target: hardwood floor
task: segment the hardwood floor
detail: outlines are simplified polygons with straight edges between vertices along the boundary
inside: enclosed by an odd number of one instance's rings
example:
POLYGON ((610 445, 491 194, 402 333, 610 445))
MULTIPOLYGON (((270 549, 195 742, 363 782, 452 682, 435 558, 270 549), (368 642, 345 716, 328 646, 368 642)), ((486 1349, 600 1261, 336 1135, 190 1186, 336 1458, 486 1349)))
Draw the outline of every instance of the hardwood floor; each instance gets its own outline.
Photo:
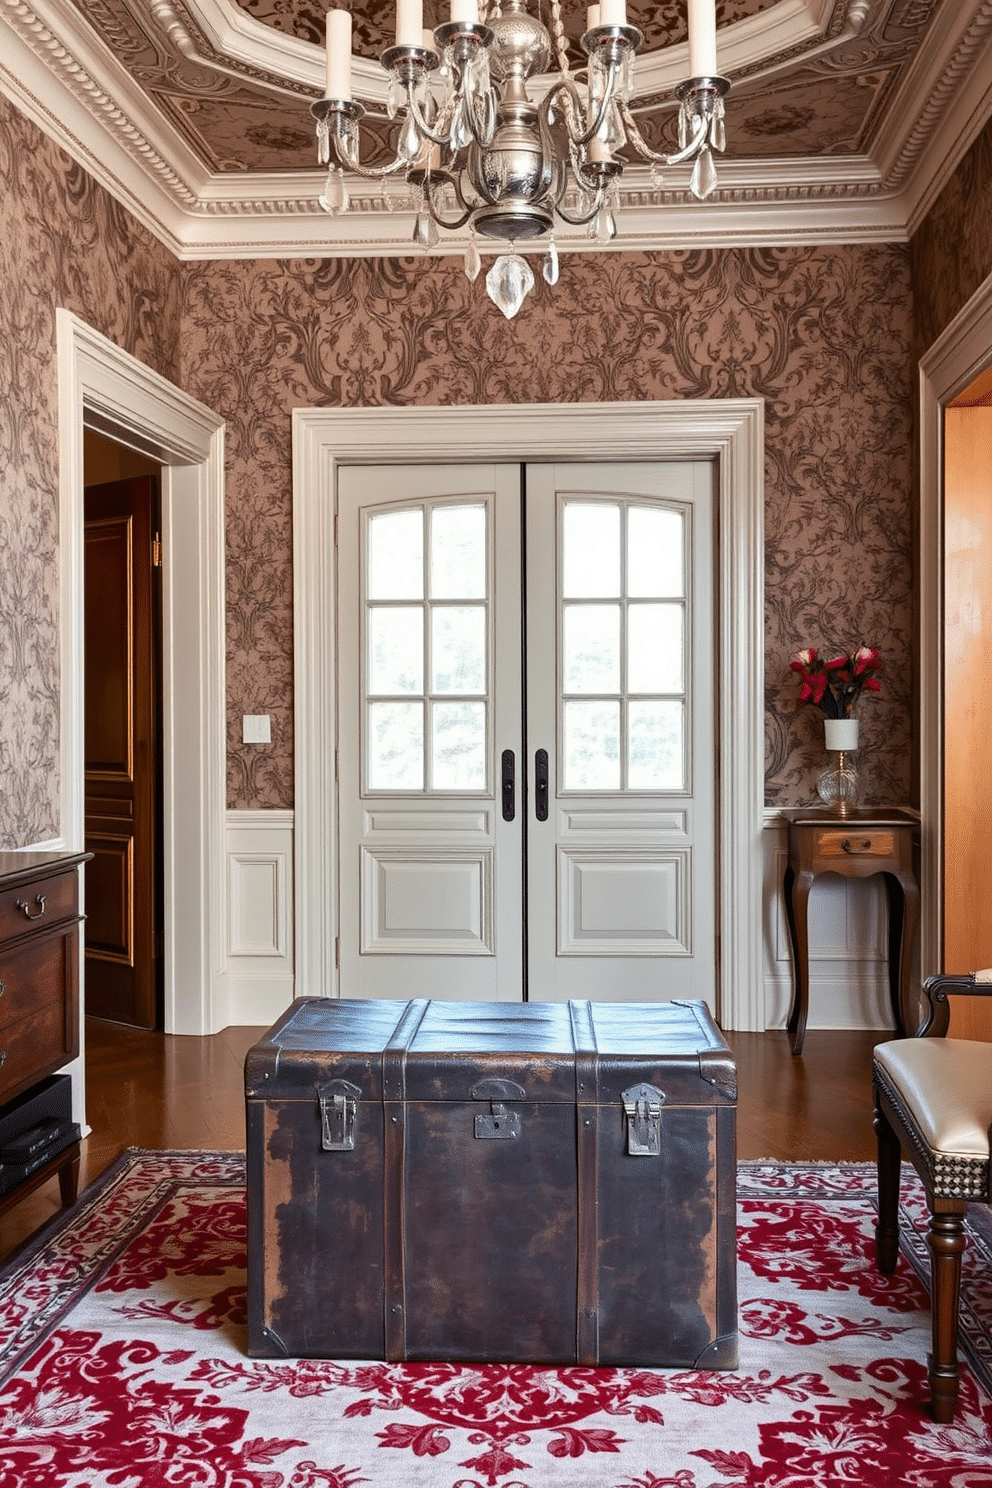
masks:
MULTIPOLYGON (((86 1038, 87 1115, 92 1132, 84 1139, 79 1187, 94 1181, 124 1148, 240 1150, 244 1148, 243 1057, 264 1030, 257 1028, 231 1028, 208 1038, 163 1035, 87 1019, 86 1038)), ((740 1158, 874 1160, 870 1075, 871 1050, 887 1033, 809 1031, 801 1057, 793 1057, 784 1032, 727 1035, 739 1064, 738 1151, 740 1158)), ((55 1179, 0 1218, 0 1262, 59 1212, 58 1185, 55 1179)))

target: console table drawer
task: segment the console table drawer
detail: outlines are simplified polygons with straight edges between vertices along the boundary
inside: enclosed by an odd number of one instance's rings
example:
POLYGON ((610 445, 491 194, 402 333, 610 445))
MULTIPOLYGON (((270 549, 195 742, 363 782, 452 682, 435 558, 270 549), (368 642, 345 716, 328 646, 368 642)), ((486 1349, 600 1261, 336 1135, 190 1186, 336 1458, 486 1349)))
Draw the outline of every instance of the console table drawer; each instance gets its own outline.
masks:
POLYGON ((73 972, 76 959, 74 931, 34 938, 5 950, 0 947, 0 1048, 3 1044, 2 1032, 9 1026, 36 1011, 42 1003, 73 998, 73 972))
POLYGON ((63 998, 45 1004, 29 1015, 0 1029, 0 1102, 73 1059, 78 1052, 78 1022, 74 1001, 63 998))
POLYGON ((0 942, 45 929, 77 915, 77 875, 74 871, 39 878, 32 882, 0 890, 0 942))
POLYGON ((878 830, 848 829, 825 830, 818 834, 813 849, 814 856, 820 860, 882 859, 891 860, 899 854, 892 830, 878 830))

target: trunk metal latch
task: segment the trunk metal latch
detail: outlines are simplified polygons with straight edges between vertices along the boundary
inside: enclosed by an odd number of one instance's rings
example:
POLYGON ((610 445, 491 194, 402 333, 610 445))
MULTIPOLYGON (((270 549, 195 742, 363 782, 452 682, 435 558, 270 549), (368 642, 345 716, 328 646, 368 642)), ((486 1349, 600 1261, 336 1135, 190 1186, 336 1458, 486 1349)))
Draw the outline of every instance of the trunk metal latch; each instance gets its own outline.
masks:
POLYGON ((508 1109, 503 1102, 508 1099, 524 1100, 526 1093, 524 1089, 513 1081, 502 1079, 486 1079, 473 1086, 471 1093, 474 1100, 489 1100, 490 1112, 477 1114, 474 1119, 474 1135, 477 1140, 506 1140, 519 1138, 522 1128, 520 1114, 508 1109))
POLYGON ((321 1088, 318 1093, 321 1122, 321 1148, 325 1151, 354 1151, 358 1101, 361 1093, 358 1087, 344 1080, 336 1080, 321 1088))
POLYGON ((661 1152, 661 1110, 665 1100, 665 1093, 656 1087, 643 1083, 625 1090, 621 1095, 627 1124, 627 1151, 630 1156, 658 1156, 661 1152))

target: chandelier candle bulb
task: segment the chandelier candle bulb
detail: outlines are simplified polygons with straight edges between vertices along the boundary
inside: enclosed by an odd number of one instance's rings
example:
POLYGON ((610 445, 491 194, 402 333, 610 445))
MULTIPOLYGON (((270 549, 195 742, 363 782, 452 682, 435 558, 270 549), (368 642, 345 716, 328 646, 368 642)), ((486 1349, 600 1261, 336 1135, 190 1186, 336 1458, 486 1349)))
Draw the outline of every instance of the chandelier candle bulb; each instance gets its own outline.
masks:
POLYGON ((421 48, 423 40, 423 8, 421 0, 397 0, 396 19, 396 46, 421 48))
POLYGON ((599 27, 601 23, 600 14, 600 4, 594 4, 587 7, 586 18, 586 28, 587 32, 599 27))
POLYGON ((351 67, 352 21, 350 10, 335 8, 327 10, 326 21, 326 69, 325 98, 346 101, 351 99, 351 67))
POLYGON ((478 0, 451 0, 450 19, 452 23, 477 25, 479 21, 479 9, 478 0))
POLYGON ((627 26, 626 0, 600 0, 599 11, 599 24, 603 26, 627 26))
POLYGON ((688 0, 689 70, 692 78, 717 76, 716 27, 715 7, 711 0, 688 0))

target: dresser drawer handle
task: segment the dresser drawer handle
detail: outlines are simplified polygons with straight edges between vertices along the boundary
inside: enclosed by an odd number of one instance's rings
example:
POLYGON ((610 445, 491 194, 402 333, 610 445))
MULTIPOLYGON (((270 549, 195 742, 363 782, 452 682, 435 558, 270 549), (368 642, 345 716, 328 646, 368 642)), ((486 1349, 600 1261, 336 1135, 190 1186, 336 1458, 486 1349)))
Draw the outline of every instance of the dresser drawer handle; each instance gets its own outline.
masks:
POLYGON ((872 842, 870 838, 862 839, 860 843, 852 843, 850 839, 846 838, 841 841, 842 851, 849 855, 856 855, 870 852, 872 846, 872 842))
POLYGON ((46 896, 39 893, 36 897, 34 902, 38 907, 37 912, 33 913, 27 901, 18 899, 15 903, 17 908, 21 910, 26 918, 30 920, 36 920, 40 918, 44 915, 46 906, 46 896))

